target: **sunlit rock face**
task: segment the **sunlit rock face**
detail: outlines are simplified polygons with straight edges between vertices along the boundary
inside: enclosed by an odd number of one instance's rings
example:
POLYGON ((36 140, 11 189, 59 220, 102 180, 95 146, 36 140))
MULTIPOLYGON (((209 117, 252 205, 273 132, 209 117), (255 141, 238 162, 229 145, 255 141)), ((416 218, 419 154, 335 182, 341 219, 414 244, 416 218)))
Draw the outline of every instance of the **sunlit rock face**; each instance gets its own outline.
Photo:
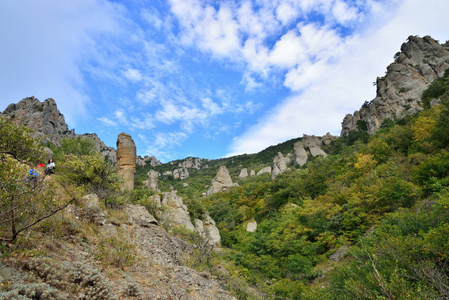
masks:
POLYGON ((221 166, 218 171, 217 174, 213 180, 209 189, 206 194, 209 196, 215 193, 223 191, 230 187, 234 186, 234 184, 228 170, 227 170, 226 166, 221 166))
POLYGON ((423 91, 436 79, 443 76, 445 70, 449 68, 449 43, 442 45, 428 36, 422 38, 410 36, 407 42, 401 45, 401 51, 395 55, 395 61, 387 67, 386 75, 376 79, 376 85, 377 87, 376 96, 373 100, 365 102, 360 109, 352 114, 346 115, 342 123, 342 127, 341 136, 347 136, 350 131, 357 130, 357 121, 360 120, 366 122, 368 133, 372 134, 378 130, 384 120, 388 119, 392 120, 412 114, 422 109, 420 101, 423 91))
POLYGON ((118 136, 116 146, 117 144, 117 153, 116 151, 117 159, 117 173, 123 177, 124 181, 121 188, 124 190, 134 190, 134 181, 136 166, 136 147, 134 142, 130 135, 122 132, 118 136))

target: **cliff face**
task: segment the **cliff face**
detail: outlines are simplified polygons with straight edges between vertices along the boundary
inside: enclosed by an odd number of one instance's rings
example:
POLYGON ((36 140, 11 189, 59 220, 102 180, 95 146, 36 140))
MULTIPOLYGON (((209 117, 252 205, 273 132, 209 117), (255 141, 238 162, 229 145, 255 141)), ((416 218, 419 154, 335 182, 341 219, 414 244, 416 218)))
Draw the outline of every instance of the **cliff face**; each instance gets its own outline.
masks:
POLYGON ((75 137, 75 133, 73 129, 69 130, 64 117, 60 112, 57 107, 55 100, 51 98, 47 99, 43 102, 41 102, 33 96, 25 98, 15 104, 10 104, 1 115, 11 118, 10 120, 19 125, 23 125, 33 130, 34 131, 33 136, 41 138, 45 142, 51 142, 58 145, 63 137, 75 137))
POLYGON ((400 118, 406 115, 412 114, 422 109, 420 102, 422 92, 437 78, 443 76, 445 70, 449 68, 449 44, 442 45, 428 36, 422 38, 410 36, 407 42, 401 45, 401 51, 395 55, 395 61, 387 67, 387 71, 384 77, 377 78, 376 83, 377 87, 376 96, 372 101, 364 103, 360 109, 352 114, 346 115, 342 123, 342 128, 341 135, 345 136, 351 131, 357 129, 357 121, 361 120, 367 122, 368 133, 372 134, 379 129, 382 123, 386 119, 391 119, 400 118))

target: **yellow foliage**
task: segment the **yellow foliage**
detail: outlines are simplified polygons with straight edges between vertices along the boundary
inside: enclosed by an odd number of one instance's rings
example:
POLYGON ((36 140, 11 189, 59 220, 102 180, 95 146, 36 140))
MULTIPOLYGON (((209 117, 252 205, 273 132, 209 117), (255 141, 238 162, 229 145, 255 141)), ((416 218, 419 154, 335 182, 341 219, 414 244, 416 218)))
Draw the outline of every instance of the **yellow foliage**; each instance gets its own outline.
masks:
POLYGON ((375 160, 373 155, 369 154, 358 153, 356 156, 357 160, 354 164, 354 167, 358 170, 364 173, 368 172, 374 168, 377 164, 377 161, 375 160))

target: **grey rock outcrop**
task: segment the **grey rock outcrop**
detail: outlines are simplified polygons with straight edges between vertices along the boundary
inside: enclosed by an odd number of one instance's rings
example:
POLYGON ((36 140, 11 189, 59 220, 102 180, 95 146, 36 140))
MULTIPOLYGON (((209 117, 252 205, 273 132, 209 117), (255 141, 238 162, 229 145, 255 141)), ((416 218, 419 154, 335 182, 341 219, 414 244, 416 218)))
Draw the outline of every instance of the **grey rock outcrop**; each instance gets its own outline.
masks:
POLYGON ((342 123, 342 128, 341 135, 346 136, 350 131, 357 130, 357 121, 361 120, 366 122, 368 133, 372 134, 379 129, 383 121, 387 119, 393 120, 416 112, 422 109, 420 102, 422 92, 437 78, 443 76, 445 70, 449 68, 449 44, 442 45, 430 37, 426 36, 422 38, 410 36, 407 42, 402 44, 401 49, 395 56, 395 61, 387 67, 387 71, 385 76, 376 79, 376 96, 372 101, 364 103, 360 109, 352 114, 346 115, 342 123))
POLYGON ((203 160, 199 158, 193 157, 189 157, 187 158, 186 158, 179 163, 178 162, 178 167, 185 168, 201 169, 203 166, 203 160))
POLYGON ((116 151, 113 147, 109 147, 99 138, 97 134, 93 133, 84 133, 86 134, 77 135, 79 136, 88 138, 94 142, 94 146, 97 152, 98 152, 104 156, 110 161, 115 163, 116 161, 116 151))
POLYGON ((128 217, 128 223, 131 224, 135 224, 144 227, 150 227, 150 224, 158 225, 158 221, 152 216, 144 206, 128 204, 123 206, 124 211, 128 217))
POLYGON ((258 176, 262 174, 268 173, 271 174, 272 170, 271 166, 266 166, 268 167, 265 167, 260 170, 256 173, 256 176, 258 176))
POLYGON ((302 141, 299 141, 294 144, 294 159, 296 164, 301 166, 305 164, 306 163, 308 159, 308 155, 304 147, 304 145, 302 141))
POLYGON ((290 156, 288 155, 284 157, 282 153, 280 152, 279 151, 277 155, 273 160, 273 167, 271 175, 272 175, 272 179, 276 176, 282 173, 287 170, 291 160, 290 161, 290 156))
POLYGON ((177 195, 177 191, 171 191, 162 193, 162 198, 158 195, 153 196, 153 200, 158 207, 163 207, 160 217, 161 222, 166 225, 171 226, 182 226, 191 231, 195 231, 195 228, 190 219, 190 218, 187 206, 183 204, 183 198, 177 195))
POLYGON ((249 232, 255 232, 257 228, 257 222, 255 221, 251 221, 246 224, 246 231, 249 232))
POLYGON ((320 139, 317 137, 313 135, 304 135, 302 141, 303 145, 308 148, 310 155, 314 157, 320 155, 326 157, 327 155, 321 148, 322 143, 320 139))
POLYGON ((107 223, 107 213, 100 208, 100 202, 98 196, 95 194, 90 194, 84 196, 81 200, 80 206, 70 205, 64 210, 68 215, 81 220, 91 223, 103 226, 107 223))
POLYGON ((64 117, 59 110, 54 99, 49 98, 42 102, 33 96, 23 99, 17 103, 8 105, 1 115, 5 117, 9 117, 10 120, 19 125, 23 125, 33 130, 32 136, 41 138, 45 142, 50 142, 60 146, 60 140, 64 137, 75 137, 75 133, 73 129, 69 130, 64 117))
POLYGON ((249 176, 248 173, 248 172, 247 168, 243 168, 239 174, 239 178, 245 178, 249 176))
POLYGON ((180 168, 173 170, 173 175, 174 179, 185 179, 189 177, 189 173, 187 168, 180 168))
POLYGON ((152 190, 156 192, 160 192, 159 188, 158 187, 158 180, 159 174, 158 172, 154 170, 150 170, 147 174, 148 175, 148 179, 144 181, 143 180, 143 185, 147 187, 150 190, 152 190))
POLYGON ((221 166, 218 171, 217 174, 212 181, 212 182, 207 192, 207 196, 211 195, 215 193, 223 191, 230 187, 234 186, 234 184, 228 170, 227 170, 226 166, 221 166))
POLYGON ((134 181, 136 165, 136 147, 133 140, 129 134, 123 132, 118 135, 117 142, 117 173, 123 177, 124 181, 122 185, 122 189, 133 190, 134 188, 134 181))
POLYGON ((221 240, 220 234, 215 222, 209 215, 210 214, 205 213, 202 217, 202 220, 196 219, 194 221, 196 230, 200 236, 207 240, 210 244, 215 245, 220 244, 221 240))
POLYGON ((154 167, 159 166, 162 164, 159 160, 157 160, 155 156, 145 156, 142 158, 141 156, 137 156, 136 159, 136 164, 140 166, 142 166, 149 165, 154 167))
POLYGON ((256 174, 255 170, 251 170, 250 173, 250 177, 256 176, 256 174))

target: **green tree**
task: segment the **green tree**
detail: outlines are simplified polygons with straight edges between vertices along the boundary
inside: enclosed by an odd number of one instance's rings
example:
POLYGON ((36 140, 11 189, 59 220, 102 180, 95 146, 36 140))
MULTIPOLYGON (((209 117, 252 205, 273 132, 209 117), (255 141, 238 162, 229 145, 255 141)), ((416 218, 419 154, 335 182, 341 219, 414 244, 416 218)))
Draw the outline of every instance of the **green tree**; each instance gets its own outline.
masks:
POLYGON ((12 243, 16 241, 19 235, 43 220, 53 215, 64 208, 75 199, 73 198, 60 197, 56 198, 54 187, 59 182, 53 181, 44 183, 42 180, 38 180, 36 184, 31 184, 26 178, 28 169, 42 159, 43 150, 38 141, 34 139, 30 136, 30 130, 16 125, 6 119, 0 118, 0 241, 12 243))

